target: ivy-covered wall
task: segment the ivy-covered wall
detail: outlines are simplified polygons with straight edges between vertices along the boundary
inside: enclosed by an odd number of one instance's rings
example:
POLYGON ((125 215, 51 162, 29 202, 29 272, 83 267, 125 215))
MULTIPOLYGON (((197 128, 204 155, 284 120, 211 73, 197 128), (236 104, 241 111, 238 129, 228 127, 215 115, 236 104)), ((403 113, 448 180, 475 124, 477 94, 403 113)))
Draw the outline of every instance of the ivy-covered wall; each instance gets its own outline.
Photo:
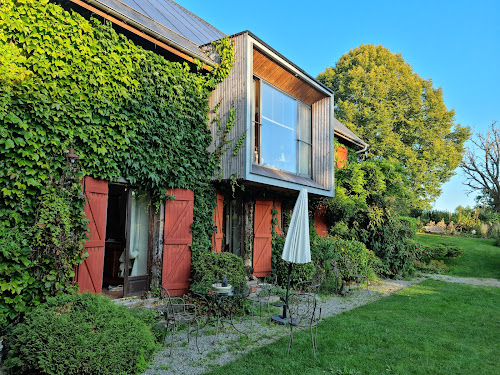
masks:
MULTIPOLYGON (((212 215, 214 204, 213 189, 210 184, 215 162, 207 150, 211 140, 208 122, 208 98, 213 88, 228 75, 235 57, 227 39, 214 46, 221 58, 221 63, 209 72, 201 70, 194 71, 189 65, 171 62, 153 52, 141 48, 96 19, 87 20, 75 12, 69 12, 47 0, 0 0, 0 50, 2 54, 0 75, 0 221, 19 228, 28 227, 36 221, 37 200, 47 191, 48 182, 63 174, 66 153, 71 144, 79 156, 82 174, 111 181, 123 177, 142 190, 149 190, 157 203, 164 201, 166 188, 188 188, 195 191, 195 199, 192 250, 208 249, 213 228, 212 215)), ((74 217, 81 217, 83 212, 73 212, 74 217)))

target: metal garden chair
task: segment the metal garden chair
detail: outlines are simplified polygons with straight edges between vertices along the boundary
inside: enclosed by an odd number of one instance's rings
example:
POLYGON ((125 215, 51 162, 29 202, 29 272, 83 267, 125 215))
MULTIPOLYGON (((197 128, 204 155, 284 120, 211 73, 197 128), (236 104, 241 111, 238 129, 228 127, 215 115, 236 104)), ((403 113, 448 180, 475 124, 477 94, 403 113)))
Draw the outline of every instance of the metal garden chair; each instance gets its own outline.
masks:
POLYGON ((313 351, 313 354, 316 358, 317 339, 317 324, 321 318, 321 309, 317 304, 317 299, 316 295, 307 293, 294 293, 289 296, 288 311, 290 334, 287 355, 290 353, 290 349, 293 343, 293 332, 294 328, 308 328, 310 332, 313 351))
POLYGON ((195 341, 198 352, 199 352, 198 342, 199 324, 196 306, 194 304, 186 303, 182 297, 171 297, 168 290, 161 285, 161 298, 162 304, 159 310, 163 317, 163 322, 165 329, 165 334, 171 327, 171 340, 170 355, 172 355, 172 351, 175 333, 177 332, 179 324, 188 324, 187 336, 188 342, 190 342, 191 328, 192 323, 196 323, 196 332, 195 341))

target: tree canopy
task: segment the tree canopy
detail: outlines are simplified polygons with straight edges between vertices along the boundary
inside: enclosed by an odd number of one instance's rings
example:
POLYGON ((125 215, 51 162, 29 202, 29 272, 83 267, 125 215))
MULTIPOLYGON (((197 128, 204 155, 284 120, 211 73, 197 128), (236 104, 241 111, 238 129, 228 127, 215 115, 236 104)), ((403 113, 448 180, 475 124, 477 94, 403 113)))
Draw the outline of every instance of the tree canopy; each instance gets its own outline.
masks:
POLYGON ((441 88, 434 88, 431 79, 424 79, 414 72, 411 67, 400 54, 393 54, 386 47, 369 45, 360 46, 343 55, 333 68, 327 68, 317 79, 335 91, 335 116, 370 145, 368 153, 371 157, 381 157, 401 164, 409 173, 412 181, 415 198, 409 205, 417 207, 427 207, 440 193, 442 184, 450 179, 461 160, 464 152, 464 142, 471 136, 468 128, 455 123, 453 110, 448 110, 445 105, 441 88))

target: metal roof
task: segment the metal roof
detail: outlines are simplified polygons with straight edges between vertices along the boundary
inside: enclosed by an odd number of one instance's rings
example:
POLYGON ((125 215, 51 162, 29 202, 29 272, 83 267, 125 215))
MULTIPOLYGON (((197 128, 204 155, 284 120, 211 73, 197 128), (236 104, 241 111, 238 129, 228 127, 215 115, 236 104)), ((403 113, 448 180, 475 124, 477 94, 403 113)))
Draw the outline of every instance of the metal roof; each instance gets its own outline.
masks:
POLYGON ((338 120, 334 117, 334 130, 335 134, 359 146, 363 149, 363 148, 367 148, 369 145, 365 142, 353 132, 338 120))
POLYGON ((206 55, 199 46, 204 45, 225 37, 226 35, 211 25, 178 4, 172 0, 84 0, 102 10, 111 14, 153 36, 159 37, 168 44, 179 49, 184 52, 203 61, 213 63, 206 55))

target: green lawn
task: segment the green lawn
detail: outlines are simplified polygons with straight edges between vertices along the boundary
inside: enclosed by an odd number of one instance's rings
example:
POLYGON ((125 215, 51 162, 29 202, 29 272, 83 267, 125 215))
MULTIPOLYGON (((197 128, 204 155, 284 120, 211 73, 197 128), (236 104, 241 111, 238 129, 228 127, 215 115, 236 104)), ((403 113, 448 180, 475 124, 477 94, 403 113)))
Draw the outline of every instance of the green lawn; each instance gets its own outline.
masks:
POLYGON ((290 356, 286 355, 288 337, 249 353, 235 362, 214 370, 209 374, 270 374, 274 375, 285 374, 364 374, 476 374, 500 374, 500 363, 497 358, 500 345, 500 322, 499 318, 500 288, 470 286, 427 280, 381 300, 324 320, 319 326, 317 359, 313 358, 309 333, 305 331, 296 334, 290 356))
POLYGON ((493 245, 493 240, 473 238, 469 238, 448 236, 419 234, 417 240, 424 244, 447 243, 459 245, 463 247, 465 251, 461 257, 455 258, 446 258, 445 263, 450 269, 449 274, 456 276, 476 277, 495 278, 500 279, 500 248, 493 245))

